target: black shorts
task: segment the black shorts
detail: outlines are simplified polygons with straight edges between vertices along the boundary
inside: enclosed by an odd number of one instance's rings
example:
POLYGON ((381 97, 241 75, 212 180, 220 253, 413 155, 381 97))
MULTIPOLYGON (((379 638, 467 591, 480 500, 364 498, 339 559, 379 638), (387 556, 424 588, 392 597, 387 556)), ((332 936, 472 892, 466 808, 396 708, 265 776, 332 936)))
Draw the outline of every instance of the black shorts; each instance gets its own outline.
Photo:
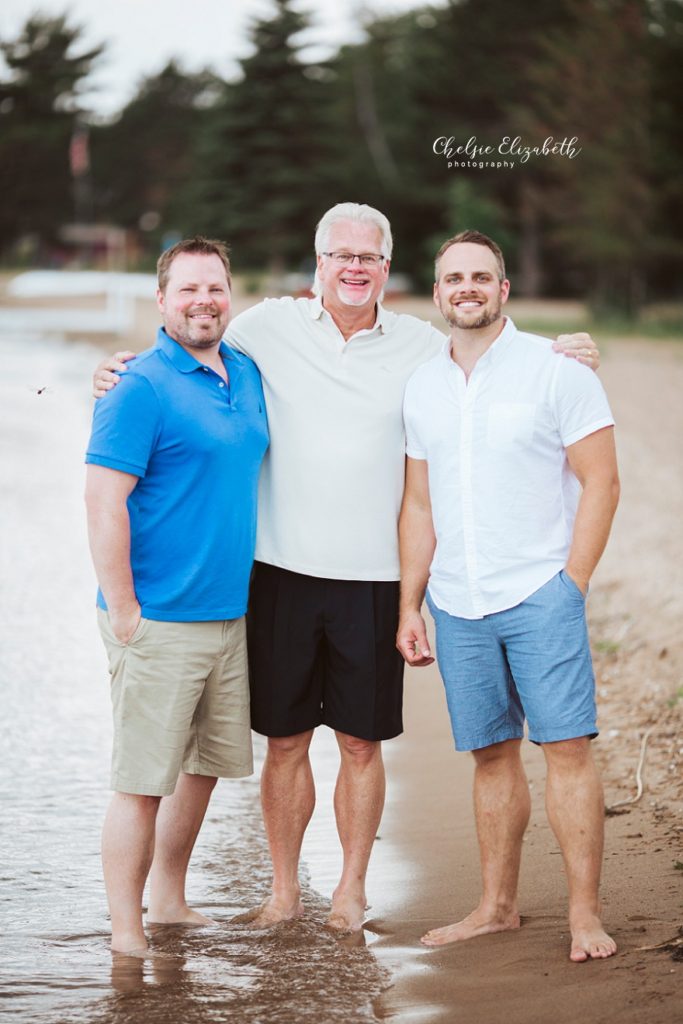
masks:
POLYGON ((300 734, 322 724, 355 737, 375 741, 392 738, 402 732, 403 659, 394 645, 398 619, 399 583, 332 580, 303 575, 257 561, 253 570, 247 619, 252 729, 271 738, 300 734))

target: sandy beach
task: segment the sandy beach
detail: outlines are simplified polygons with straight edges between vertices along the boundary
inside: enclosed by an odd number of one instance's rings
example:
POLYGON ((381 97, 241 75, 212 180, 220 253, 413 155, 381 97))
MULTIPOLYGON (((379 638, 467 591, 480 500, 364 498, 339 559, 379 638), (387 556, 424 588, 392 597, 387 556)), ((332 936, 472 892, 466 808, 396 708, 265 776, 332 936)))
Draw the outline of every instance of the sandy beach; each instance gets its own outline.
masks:
MULTIPOLYGON (((437 670, 410 670, 406 682, 405 735, 384 746, 389 779, 388 799, 369 874, 370 908, 364 948, 329 949, 318 923, 336 880, 339 858, 330 798, 336 766, 333 737, 322 730, 313 748, 314 769, 320 782, 316 814, 303 850, 313 922, 306 930, 286 929, 271 941, 279 978, 293 955, 302 973, 322 971, 317 992, 298 1002, 293 979, 277 988, 270 1017, 242 992, 242 1016, 205 998, 218 981, 205 965, 222 962, 226 942, 244 958, 244 972, 257 970, 243 937, 229 930, 179 943, 188 962, 181 1005, 170 994, 163 1014, 151 1015, 149 987, 143 1004, 105 1004, 106 931, 97 866, 99 817, 106 795, 106 700, 102 688, 90 710, 92 760, 77 767, 92 816, 83 821, 70 801, 89 892, 79 904, 79 935, 42 936, 45 971, 56 946, 71 949, 69 999, 81 998, 80 1008, 38 1014, 43 1021, 171 1021, 179 1004, 185 1021, 338 1021, 395 1020, 405 1024, 460 1022, 464 1024, 565 1024, 580 1018, 593 1024, 672 1024, 682 1018, 680 929, 683 924, 683 529, 683 346, 674 342, 601 341, 603 379, 616 417, 623 497, 610 544, 591 587, 589 609, 598 685, 601 733, 594 748, 604 774, 607 807, 635 797, 637 768, 642 754, 644 791, 638 803, 619 806, 607 818, 603 895, 605 924, 619 943, 619 954, 605 962, 570 964, 562 860, 543 811, 544 757, 528 743, 524 749, 534 808, 524 850, 521 885, 522 929, 436 950, 419 946, 421 933, 469 913, 479 896, 478 866, 471 805, 472 758, 454 751, 437 670), (88 965, 77 966, 81 946, 88 965), (94 995, 93 1012, 82 1002, 94 995), (186 978, 195 978, 195 998, 186 978)), ((15 684, 10 695, 29 724, 37 711, 21 692, 29 646, 37 680, 49 673, 49 698, 59 707, 58 687, 86 696, 92 675, 104 669, 90 617, 91 583, 81 529, 80 469, 60 496, 59 478, 81 455, 89 416, 86 399, 73 405, 83 371, 95 350, 41 343, 39 358, 31 362, 25 337, 4 351, 17 382, 5 380, 7 429, 17 424, 29 458, 5 446, 6 468, 14 482, 2 562, 7 579, 17 579, 14 598, 5 597, 5 671, 15 684), (48 629, 49 640, 81 653, 74 682, 36 641, 35 621, 49 613, 61 588, 66 596, 48 629), (65 531, 79 535, 75 561, 65 531), (34 387, 50 386, 52 394, 30 394, 34 387), (46 452, 53 437, 57 446, 47 465, 46 452)), ((256 811, 256 786, 252 780, 232 805, 219 796, 192 872, 191 891, 221 920, 265 886, 268 868, 256 811), (230 858, 221 866, 221 815, 232 807, 245 815, 246 840, 238 834, 239 816, 230 819, 230 858), (251 889, 245 876, 228 895, 226 877, 240 870, 239 848, 245 840, 254 859, 251 889)), ((2 790, 10 818, 20 830, 48 791, 59 818, 63 777, 41 775, 47 762, 36 745, 25 777, 2 790)), ((125 339, 104 337, 98 344, 107 351, 150 344, 157 319, 153 303, 138 303, 135 332, 125 339)), ((44 878, 18 889, 32 906, 53 873, 57 847, 44 855, 44 878)), ((257 940, 258 968, 267 979, 270 940, 257 940)), ((34 1002, 15 1019, 29 1022, 45 1004, 34 1002)), ((400 305, 424 316, 428 302, 400 305)))

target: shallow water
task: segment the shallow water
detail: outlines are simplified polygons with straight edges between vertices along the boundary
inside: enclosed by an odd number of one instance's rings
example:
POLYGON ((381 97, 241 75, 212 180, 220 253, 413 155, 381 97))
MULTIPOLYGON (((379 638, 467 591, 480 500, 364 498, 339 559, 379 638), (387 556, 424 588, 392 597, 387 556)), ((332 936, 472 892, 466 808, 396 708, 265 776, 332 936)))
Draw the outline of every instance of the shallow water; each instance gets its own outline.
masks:
MULTIPOLYGON (((230 917, 262 901, 271 877, 258 805, 258 778, 218 784, 193 860, 188 889, 191 903, 216 920, 213 929, 192 930, 158 927, 151 932, 152 945, 169 956, 152 962, 112 956, 99 855, 99 831, 109 797, 107 788, 111 731, 106 665, 94 618, 94 579, 87 550, 83 501, 83 456, 90 424, 89 375, 99 356, 93 347, 37 338, 0 339, 0 692, 2 696, 0 794, 0 1005, 18 1024, 75 1022, 179 1022, 236 1020, 261 1024, 374 1020, 371 1002, 389 979, 362 940, 338 940, 323 928, 329 900, 305 886, 306 919, 265 932, 230 924, 230 917)), ((328 822, 313 828, 307 847, 314 878, 333 879, 339 866, 336 841, 328 822)), ((324 742, 315 770, 328 793, 336 762, 324 742)))

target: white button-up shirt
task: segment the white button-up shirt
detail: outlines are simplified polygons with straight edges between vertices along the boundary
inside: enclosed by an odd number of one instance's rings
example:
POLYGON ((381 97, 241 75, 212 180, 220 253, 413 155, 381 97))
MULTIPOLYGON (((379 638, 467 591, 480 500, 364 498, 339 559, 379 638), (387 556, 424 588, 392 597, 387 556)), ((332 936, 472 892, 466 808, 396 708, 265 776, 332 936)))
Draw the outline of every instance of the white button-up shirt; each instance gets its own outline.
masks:
POLYGON ((253 358, 262 374, 271 439, 260 477, 256 559, 303 574, 334 579, 383 581, 399 579, 397 524, 404 483, 405 441, 402 414, 404 387, 414 369, 441 349, 445 336, 429 324, 411 316, 389 312, 378 305, 376 324, 345 339, 319 299, 267 299, 233 319, 225 340, 253 358))
POLYGON ((567 563, 580 487, 569 466, 564 449, 592 433, 614 423, 601 382, 589 368, 552 351, 550 340, 518 331, 508 318, 501 334, 478 361, 467 382, 464 372, 451 358, 449 340, 438 355, 416 370, 407 385, 404 406, 408 456, 428 461, 430 494, 437 545, 430 571, 429 593, 436 606, 452 615, 472 619, 513 607, 551 579, 567 563))

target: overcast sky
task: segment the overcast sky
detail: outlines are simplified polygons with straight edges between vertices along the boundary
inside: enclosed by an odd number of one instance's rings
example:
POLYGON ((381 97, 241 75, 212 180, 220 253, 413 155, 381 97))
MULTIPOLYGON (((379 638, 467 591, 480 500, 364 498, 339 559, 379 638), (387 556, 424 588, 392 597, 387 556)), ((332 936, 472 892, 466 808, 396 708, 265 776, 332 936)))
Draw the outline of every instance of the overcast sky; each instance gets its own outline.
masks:
MULTIPOLYGON (((249 22, 255 17, 267 16, 274 8, 270 0, 108 0, 5 0, 0 0, 0 39, 15 38, 30 13, 37 11, 49 15, 70 14, 72 22, 84 26, 86 44, 108 43, 107 51, 91 81, 99 88, 87 97, 89 108, 106 115, 119 110, 132 95, 140 78, 160 70, 170 57, 177 57, 187 71, 209 66, 226 78, 236 73, 236 60, 250 52, 247 40, 249 22)), ((361 19, 363 9, 375 13, 396 13, 427 4, 417 0, 349 0, 341 5, 338 0, 297 0, 296 8, 311 12, 314 19, 309 41, 318 47, 311 55, 322 58, 341 43, 362 38, 361 19)))

